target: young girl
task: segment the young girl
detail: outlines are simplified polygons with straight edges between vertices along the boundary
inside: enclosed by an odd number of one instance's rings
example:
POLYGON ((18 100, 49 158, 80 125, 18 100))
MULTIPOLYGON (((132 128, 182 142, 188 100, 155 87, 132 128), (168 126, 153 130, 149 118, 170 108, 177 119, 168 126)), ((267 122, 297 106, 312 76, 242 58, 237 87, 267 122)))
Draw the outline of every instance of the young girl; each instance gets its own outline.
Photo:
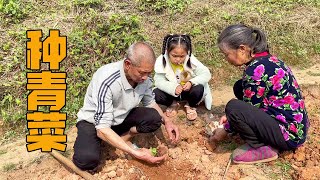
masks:
POLYGON ((266 37, 261 30, 243 25, 231 25, 222 31, 218 39, 218 45, 228 62, 236 66, 246 65, 242 79, 236 82, 234 86, 234 92, 238 100, 233 99, 227 103, 225 110, 226 115, 221 118, 220 123, 224 124, 224 128, 217 129, 211 140, 216 141, 222 140, 226 136, 227 132, 237 132, 246 143, 235 150, 232 155, 234 163, 250 163, 265 162, 273 160, 278 157, 277 150, 293 150, 300 146, 305 142, 309 125, 308 118, 300 88, 290 68, 284 64, 284 62, 269 53, 266 37))
POLYGON ((167 116, 175 116, 178 104, 177 101, 185 100, 188 102, 185 106, 188 120, 195 120, 197 117, 196 106, 204 99, 206 108, 210 111, 212 102, 211 92, 208 83, 211 78, 210 70, 200 62, 196 58, 192 53, 191 40, 189 35, 181 35, 176 34, 172 35, 168 35, 164 38, 163 43, 162 55, 157 58, 155 65, 155 74, 154 78, 156 89, 154 90, 156 102, 160 104, 168 106, 166 112, 167 116))

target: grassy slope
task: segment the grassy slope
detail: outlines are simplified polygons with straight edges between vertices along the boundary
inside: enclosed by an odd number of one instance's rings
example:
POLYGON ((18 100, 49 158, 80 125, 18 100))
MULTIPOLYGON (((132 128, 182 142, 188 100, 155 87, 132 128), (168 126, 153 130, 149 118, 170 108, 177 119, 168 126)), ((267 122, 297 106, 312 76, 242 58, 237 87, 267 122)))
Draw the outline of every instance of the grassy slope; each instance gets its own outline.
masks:
MULTIPOLYGON (((0 108, 1 112, 0 122, 5 129, 3 140, 7 140, 15 135, 27 132, 25 126, 26 101, 27 93, 25 89, 26 81, 25 56, 26 29, 41 29, 46 37, 49 29, 60 29, 62 35, 68 35, 68 57, 63 63, 63 68, 68 74, 67 104, 65 110, 68 114, 68 125, 74 125, 77 111, 82 105, 84 95, 88 84, 94 71, 103 64, 121 59, 124 51, 134 40, 148 40, 152 45, 158 55, 161 51, 162 39, 167 33, 188 33, 192 35, 194 54, 205 64, 209 66, 214 76, 212 83, 213 88, 225 84, 230 84, 241 74, 240 70, 230 66, 224 61, 216 46, 216 40, 219 33, 227 25, 240 22, 261 28, 266 31, 272 51, 291 65, 302 67, 307 67, 314 63, 314 59, 319 57, 320 51, 320 18, 320 0, 252 0, 248 1, 242 0, 236 1, 202 0, 192 2, 186 6, 180 1, 169 0, 165 2, 176 2, 176 4, 157 4, 149 4, 147 0, 125 1, 77 0, 43 1, 27 0, 15 1, 13 5, 0 8, 0 108)), ((162 2, 154 0, 153 2, 162 2)))

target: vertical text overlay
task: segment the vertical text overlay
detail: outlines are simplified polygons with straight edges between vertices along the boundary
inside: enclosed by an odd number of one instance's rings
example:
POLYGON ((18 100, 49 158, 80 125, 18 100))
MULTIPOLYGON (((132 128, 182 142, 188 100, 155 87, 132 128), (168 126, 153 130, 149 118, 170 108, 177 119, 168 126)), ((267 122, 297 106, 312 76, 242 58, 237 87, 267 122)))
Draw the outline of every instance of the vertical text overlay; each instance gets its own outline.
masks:
POLYGON ((29 152, 41 149, 42 152, 49 152, 53 149, 65 152, 66 148, 67 137, 64 133, 66 125, 67 115, 68 114, 60 112, 66 103, 66 94, 67 86, 66 81, 67 73, 60 71, 60 64, 67 56, 67 36, 60 36, 60 30, 49 30, 49 35, 42 41, 42 30, 28 30, 26 33, 27 37, 26 48, 26 67, 33 72, 27 72, 27 89, 29 92, 27 99, 27 112, 26 117, 27 121, 28 135, 26 136, 27 148, 29 152))

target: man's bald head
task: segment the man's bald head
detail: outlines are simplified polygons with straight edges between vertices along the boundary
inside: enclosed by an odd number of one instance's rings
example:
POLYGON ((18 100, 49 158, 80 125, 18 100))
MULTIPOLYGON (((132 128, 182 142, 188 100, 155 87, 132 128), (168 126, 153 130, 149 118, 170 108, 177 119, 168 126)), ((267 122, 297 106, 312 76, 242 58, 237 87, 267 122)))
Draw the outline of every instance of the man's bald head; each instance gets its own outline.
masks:
POLYGON ((147 63, 154 64, 156 59, 155 54, 151 46, 148 44, 144 42, 136 42, 129 47, 127 51, 126 58, 130 60, 134 66, 140 66, 140 64, 143 60, 144 63, 147 63))

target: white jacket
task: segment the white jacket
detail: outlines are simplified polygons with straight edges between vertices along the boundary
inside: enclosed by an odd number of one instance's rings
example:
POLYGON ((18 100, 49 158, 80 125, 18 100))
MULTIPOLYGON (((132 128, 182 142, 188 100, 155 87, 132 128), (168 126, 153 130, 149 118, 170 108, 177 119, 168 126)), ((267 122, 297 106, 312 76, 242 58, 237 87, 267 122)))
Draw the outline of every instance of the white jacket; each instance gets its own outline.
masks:
MULTIPOLYGON (((191 55, 190 62, 191 60, 191 67, 190 69, 187 65, 187 61, 189 57, 190 56, 187 56, 185 61, 184 62, 184 70, 189 72, 191 75, 191 79, 188 81, 191 81, 193 85, 197 85, 200 84, 204 86, 204 94, 202 100, 204 100, 206 108, 209 110, 211 110, 212 101, 212 97, 210 88, 208 82, 209 82, 211 78, 211 74, 208 68, 201 63, 194 55, 191 55)), ((164 68, 163 63, 163 55, 160 55, 157 59, 155 65, 155 73, 154 77, 155 85, 158 89, 167 93, 175 97, 177 97, 176 93, 175 95, 175 90, 177 86, 179 86, 173 70, 171 66, 170 65, 169 59, 167 54, 164 55, 166 61, 166 65, 164 68)))

